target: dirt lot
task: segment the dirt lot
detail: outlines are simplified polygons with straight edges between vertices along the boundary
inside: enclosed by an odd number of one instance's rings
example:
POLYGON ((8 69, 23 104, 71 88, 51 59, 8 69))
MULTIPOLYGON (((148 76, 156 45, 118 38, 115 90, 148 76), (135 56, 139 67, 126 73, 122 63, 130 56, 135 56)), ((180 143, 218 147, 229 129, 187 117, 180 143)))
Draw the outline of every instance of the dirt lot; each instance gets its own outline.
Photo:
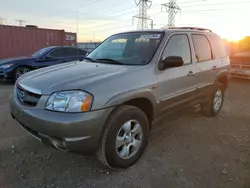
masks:
POLYGON ((13 89, 13 85, 0 83, 0 188, 17 188, 50 187, 67 188, 98 187, 102 188, 121 187, 129 187, 156 188, 160 187, 177 188, 215 188, 219 187, 241 188, 250 188, 250 141, 250 81, 234 80, 230 84, 223 110, 217 118, 207 118, 198 113, 187 113, 181 117, 167 117, 163 122, 158 124, 154 129, 151 134, 150 142, 146 151, 141 160, 133 167, 127 170, 118 172, 113 172, 107 169, 103 166, 93 157, 85 157, 78 155, 64 153, 48 148, 23 132, 19 127, 11 118, 9 114, 8 101, 13 89))

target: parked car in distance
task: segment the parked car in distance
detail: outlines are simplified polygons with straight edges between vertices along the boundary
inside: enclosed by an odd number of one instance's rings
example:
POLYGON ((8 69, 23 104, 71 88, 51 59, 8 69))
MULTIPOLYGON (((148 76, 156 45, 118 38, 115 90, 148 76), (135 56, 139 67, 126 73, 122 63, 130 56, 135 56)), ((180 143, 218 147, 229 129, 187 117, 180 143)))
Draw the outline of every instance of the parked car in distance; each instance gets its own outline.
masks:
POLYGON ((250 52, 240 52, 235 54, 230 57, 231 65, 231 70, 230 72, 232 77, 234 77, 246 79, 250 79, 250 52))
POLYGON ((39 140, 60 150, 90 154, 96 153, 101 162, 113 169, 121 169, 129 167, 137 161, 145 150, 148 140, 149 132, 157 121, 165 115, 181 108, 200 104, 203 114, 207 116, 217 116, 222 108, 225 93, 228 84, 229 66, 229 58, 219 36, 209 30, 198 28, 173 28, 165 30, 148 30, 128 32, 112 35, 101 44, 86 57, 84 62, 75 62, 34 71, 21 76, 16 82, 13 96, 10 103, 11 115, 21 126, 25 130, 39 140))
POLYGON ((79 48, 77 48, 69 46, 49 46, 51 47, 46 47, 39 50, 33 54, 29 57, 20 57, 4 59, 0 60, 0 77, 7 79, 12 79, 14 83, 15 82, 19 76, 32 70, 45 67, 59 64, 77 60, 82 60, 86 57, 87 52, 79 48))

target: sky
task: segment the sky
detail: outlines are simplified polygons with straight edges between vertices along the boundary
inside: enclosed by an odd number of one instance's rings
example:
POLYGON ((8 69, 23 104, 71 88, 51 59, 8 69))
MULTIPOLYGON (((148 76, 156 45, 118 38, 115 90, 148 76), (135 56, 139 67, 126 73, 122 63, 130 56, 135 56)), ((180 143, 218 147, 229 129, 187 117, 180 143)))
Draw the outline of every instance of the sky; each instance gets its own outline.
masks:
MULTIPOLYGON (((63 29, 70 32, 78 32, 78 42, 89 41, 101 41, 110 35, 115 33, 129 30, 133 30, 137 28, 137 20, 132 21, 132 17, 138 14, 139 9, 135 4, 134 0, 52 0, 35 1, 33 0, 10 0, 1 2, 0 11, 0 17, 5 18, 8 25, 18 25, 17 19, 26 20, 25 24, 36 25, 41 28, 63 29)), ((175 26, 191 26, 208 28, 217 33, 223 38, 231 40, 238 40, 244 36, 250 35, 250 26, 247 19, 250 17, 250 0, 177 0, 177 4, 182 9, 176 15, 175 26)), ((148 16, 154 20, 154 28, 162 28, 168 24, 168 15, 167 11, 161 8, 161 4, 169 2, 166 0, 152 0, 152 5, 148 10, 148 16)))

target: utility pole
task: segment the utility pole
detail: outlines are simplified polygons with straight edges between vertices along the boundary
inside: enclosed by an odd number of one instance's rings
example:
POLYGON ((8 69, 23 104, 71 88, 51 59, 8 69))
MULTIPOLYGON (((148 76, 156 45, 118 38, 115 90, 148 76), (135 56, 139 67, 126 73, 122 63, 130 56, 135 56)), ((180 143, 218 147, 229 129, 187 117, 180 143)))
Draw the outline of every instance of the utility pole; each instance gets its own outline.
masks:
POLYGON ((20 26, 23 26, 23 23, 27 23, 25 22, 27 21, 18 19, 14 21, 18 22, 19 27, 20 26))
POLYGON ((0 17, 0 25, 5 25, 3 24, 7 22, 6 18, 0 17))
POLYGON ((95 32, 93 32, 93 40, 95 43, 95 32))
POLYGON ((138 5, 139 9, 139 14, 132 17, 132 22, 134 25, 134 19, 138 19, 137 29, 140 30, 147 29, 148 27, 148 23, 146 22, 150 19, 152 24, 152 19, 149 18, 147 14, 147 10, 152 6, 152 1, 150 0, 140 0, 138 1, 134 0, 137 7, 138 5))
POLYGON ((169 0, 169 2, 161 5, 161 12, 164 6, 165 9, 168 13, 168 27, 174 27, 175 25, 175 15, 182 9, 177 5, 176 0, 169 0))

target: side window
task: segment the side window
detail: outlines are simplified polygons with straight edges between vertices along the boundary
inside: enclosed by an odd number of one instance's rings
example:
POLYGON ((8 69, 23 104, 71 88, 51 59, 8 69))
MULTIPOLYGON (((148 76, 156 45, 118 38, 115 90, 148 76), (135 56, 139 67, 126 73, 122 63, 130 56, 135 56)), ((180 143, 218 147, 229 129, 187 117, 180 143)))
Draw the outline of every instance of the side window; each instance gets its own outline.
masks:
POLYGON ((82 55, 82 56, 86 55, 87 52, 83 50, 75 48, 63 48, 63 56, 67 56, 67 57, 71 56, 75 56, 82 55))
POLYGON ((51 56, 56 57, 63 57, 64 55, 63 49, 59 48, 58 48, 54 50, 50 53, 51 56))
POLYGON ((213 52, 215 53, 217 57, 221 58, 225 58, 227 55, 226 47, 222 41, 218 36, 210 36, 209 38, 211 42, 213 52))
POLYGON ((170 56, 179 56, 183 58, 184 64, 184 65, 192 63, 191 62, 191 54, 190 47, 189 43, 188 36, 183 34, 179 34, 177 35, 173 35, 169 40, 165 49, 163 53, 163 59, 164 59, 170 56))
POLYGON ((78 52, 76 48, 64 48, 64 56, 77 56, 78 54, 78 52))
POLYGON ((201 62, 211 60, 213 59, 212 51, 208 40, 204 35, 192 35, 193 42, 194 44, 195 52, 197 60, 197 62, 201 62))
POLYGON ((88 53, 87 52, 81 49, 78 49, 78 51, 79 55, 84 56, 88 53))

